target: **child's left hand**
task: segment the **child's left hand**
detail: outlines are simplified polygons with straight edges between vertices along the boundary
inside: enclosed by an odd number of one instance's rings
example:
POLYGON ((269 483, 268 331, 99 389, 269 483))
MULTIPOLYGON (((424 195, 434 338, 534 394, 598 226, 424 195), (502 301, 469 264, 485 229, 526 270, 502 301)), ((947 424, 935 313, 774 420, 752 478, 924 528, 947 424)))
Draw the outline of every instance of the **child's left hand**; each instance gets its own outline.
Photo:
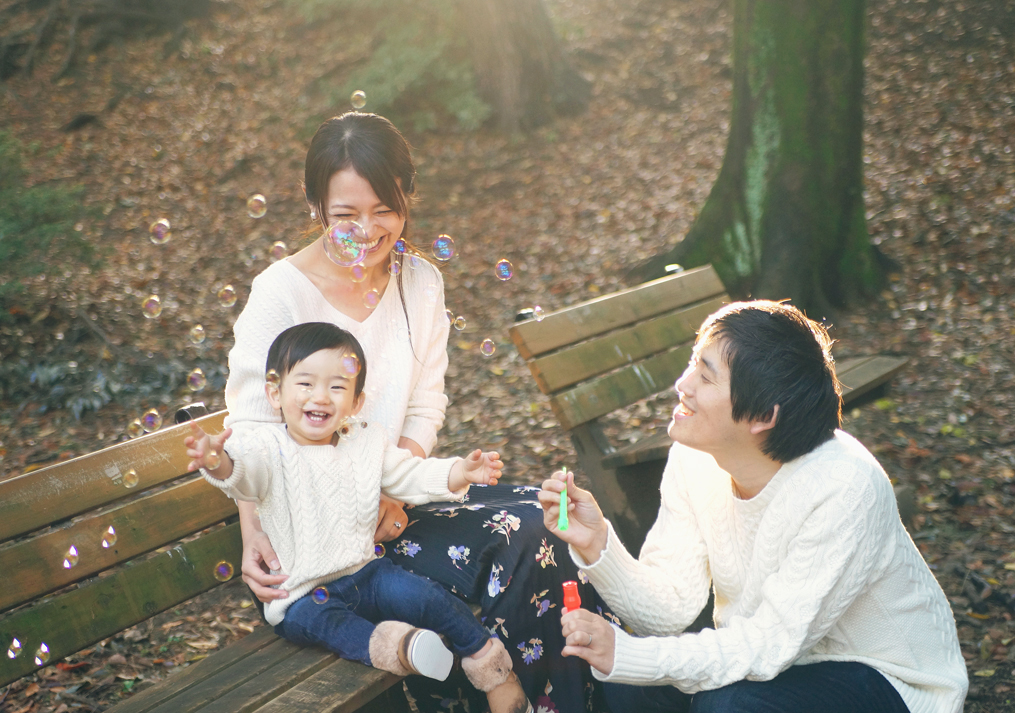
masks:
POLYGON ((483 452, 477 448, 463 460, 463 475, 469 483, 488 485, 496 485, 500 477, 503 464, 497 452, 483 452))

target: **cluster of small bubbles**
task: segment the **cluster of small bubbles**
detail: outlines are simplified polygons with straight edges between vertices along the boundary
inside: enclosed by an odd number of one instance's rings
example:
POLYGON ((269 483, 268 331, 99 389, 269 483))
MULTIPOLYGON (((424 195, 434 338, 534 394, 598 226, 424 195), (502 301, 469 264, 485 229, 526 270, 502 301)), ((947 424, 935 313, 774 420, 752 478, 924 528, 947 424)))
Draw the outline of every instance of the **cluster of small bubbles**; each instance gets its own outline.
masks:
POLYGON ((276 241, 271 247, 269 252, 272 261, 275 262, 283 259, 288 256, 288 248, 285 242, 281 241, 276 241))
POLYGON ((142 435, 144 432, 143 426, 139 418, 135 418, 127 425, 127 433, 130 438, 136 438, 142 435))
POLYGON ((134 468, 130 468, 123 478, 123 483, 126 488, 133 488, 137 486, 139 482, 139 477, 137 472, 134 468))
POLYGON ((254 194, 247 200, 247 211, 249 216, 254 219, 260 219, 266 214, 267 208, 265 197, 261 194, 254 194))
POLYGON ((445 262, 451 259, 455 254, 455 247, 453 239, 450 236, 442 234, 437 237, 433 242, 431 247, 432 253, 437 260, 445 262))
POLYGON ((465 329, 466 325, 466 321, 463 316, 459 315, 454 320, 453 325, 456 330, 461 331, 465 329))
POLYGON ((8 649, 7 654, 10 659, 14 659, 18 657, 22 650, 22 644, 17 638, 13 638, 12 642, 8 649))
POLYGON ((204 342, 206 337, 206 331, 202 324, 196 324, 190 329, 189 336, 190 340, 194 345, 198 345, 204 342))
POLYGON ((63 561, 63 567, 66 569, 71 569, 79 562, 79 554, 75 546, 71 545, 68 550, 63 561))
POLYGON ((171 229, 170 222, 166 219, 161 219, 152 223, 149 228, 150 239, 153 244, 160 245, 166 244, 171 238, 171 229))
POLYGON ((103 534, 101 541, 101 546, 106 549, 110 548, 116 544, 118 537, 114 527, 111 525, 103 534))
POLYGON ((344 354, 341 360, 341 371, 344 376, 351 379, 356 377, 360 373, 361 365, 359 359, 355 354, 344 354))
POLYGON ((407 249, 407 245, 405 239, 400 238, 395 241, 393 248, 393 253, 400 255, 405 253, 407 249))
POLYGON ((220 466, 221 462, 219 455, 216 451, 212 450, 204 457, 205 467, 208 470, 216 470, 220 466))
POLYGON ((34 661, 37 666, 43 666, 50 660, 50 652, 47 644, 43 642, 36 651, 34 661))
POLYGON ((342 220, 334 223, 328 227, 324 234, 323 243, 326 253, 333 262, 343 267, 350 267, 362 261, 366 255, 366 245, 369 241, 364 229, 357 222, 342 220))
POLYGON ((545 318, 545 313, 542 307, 536 304, 533 309, 533 314, 534 318, 537 322, 541 322, 545 318))
POLYGON ((358 110, 364 108, 367 100, 366 93, 361 90, 355 90, 350 97, 350 102, 353 107, 358 110))
POLYGON ((350 278, 354 283, 359 283, 364 281, 367 276, 366 268, 360 263, 349 268, 350 278))
POLYGON ((220 561, 215 566, 213 573, 213 575, 217 581, 224 582, 229 580, 233 577, 234 571, 233 565, 227 561, 220 561))
POLYGON ((495 353, 496 347, 495 342, 491 339, 488 338, 483 340, 480 346, 480 350, 483 355, 487 357, 491 357, 495 353))
POLYGON ((265 379, 266 383, 278 387, 281 381, 280 376, 275 369, 270 369, 266 372, 265 379))
POLYGON ((197 392, 203 390, 207 383, 207 379, 203 371, 199 368, 194 368, 187 377, 187 387, 193 392, 197 392))
POLYGON ((218 301, 222 307, 229 308, 235 305, 237 298, 236 292, 234 288, 231 284, 227 284, 220 289, 217 294, 218 301))
POLYGON ((370 289, 363 294, 363 303, 367 308, 372 309, 376 308, 380 301, 380 293, 375 289, 370 289))
POLYGON ((377 543, 374 548, 374 552, 376 557, 384 557, 386 552, 385 546, 381 543, 377 543))
POLYGON ((145 298, 142 304, 142 310, 145 317, 151 319, 159 317, 162 312, 162 308, 161 301, 158 295, 152 294, 145 298))
POLYGON ((388 272, 390 276, 396 277, 400 274, 401 270, 401 266, 397 262, 391 261, 388 266, 388 272))
POLYGON ((316 587, 311 594, 312 601, 316 604, 324 604, 328 602, 330 597, 328 590, 324 587, 316 587))
POLYGON ((514 275, 513 266, 509 260, 502 258, 495 265, 495 275, 499 280, 504 281, 511 279, 514 275))
POLYGON ((141 423, 145 433, 151 433, 161 428, 163 420, 161 415, 157 409, 153 408, 145 412, 141 418, 141 423))
MULTIPOLYGON (((359 432, 360 428, 358 428, 361 422, 357 419, 343 421, 337 430, 339 438, 344 442, 354 441, 359 432)), ((365 423, 361 424, 365 427, 365 423)))

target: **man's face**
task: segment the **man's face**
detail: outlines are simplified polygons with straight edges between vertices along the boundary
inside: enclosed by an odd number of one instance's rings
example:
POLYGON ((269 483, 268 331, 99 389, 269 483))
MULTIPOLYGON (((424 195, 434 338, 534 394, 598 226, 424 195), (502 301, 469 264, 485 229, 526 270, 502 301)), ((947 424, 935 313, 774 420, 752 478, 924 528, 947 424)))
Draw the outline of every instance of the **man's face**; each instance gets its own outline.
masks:
POLYGON ((676 382, 675 387, 681 401, 674 410, 667 432, 671 439, 691 448, 703 451, 717 457, 732 448, 747 446, 746 440, 750 429, 748 422, 735 423, 732 418, 729 369, 722 356, 721 342, 714 340, 696 352, 684 373, 676 382))

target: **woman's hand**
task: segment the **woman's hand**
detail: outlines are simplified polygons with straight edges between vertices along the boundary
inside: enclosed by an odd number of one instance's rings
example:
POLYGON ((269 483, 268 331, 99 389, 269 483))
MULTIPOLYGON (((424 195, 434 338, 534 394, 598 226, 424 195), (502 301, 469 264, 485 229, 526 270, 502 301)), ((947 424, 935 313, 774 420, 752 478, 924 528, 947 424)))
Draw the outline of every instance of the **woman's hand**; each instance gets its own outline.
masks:
POLYGON ((262 531, 255 531, 245 538, 241 570, 243 580, 260 602, 267 603, 279 599, 287 598, 289 594, 286 590, 274 587, 288 580, 288 575, 276 575, 270 574, 269 567, 270 562, 270 569, 278 570, 280 565, 267 535, 262 531))
POLYGON ((377 525, 375 530, 374 543, 380 543, 393 540, 401 535, 408 521, 408 517, 404 509, 403 503, 382 493, 380 499, 377 525))
POLYGON ((561 616, 562 631, 566 644, 562 651, 562 656, 579 656, 604 675, 610 674, 613 668, 615 649, 615 632, 612 625, 602 617, 580 608, 572 611, 567 611, 561 616))
POLYGON ((587 563, 591 564, 598 560, 602 551, 606 548, 608 537, 608 527, 601 511, 593 496, 589 492, 579 488, 574 483, 574 474, 570 472, 557 471, 548 479, 544 481, 538 499, 544 511, 544 524, 546 528, 574 547, 587 563), (563 531, 557 528, 560 509, 560 495, 566 485, 567 491, 568 529, 563 531))

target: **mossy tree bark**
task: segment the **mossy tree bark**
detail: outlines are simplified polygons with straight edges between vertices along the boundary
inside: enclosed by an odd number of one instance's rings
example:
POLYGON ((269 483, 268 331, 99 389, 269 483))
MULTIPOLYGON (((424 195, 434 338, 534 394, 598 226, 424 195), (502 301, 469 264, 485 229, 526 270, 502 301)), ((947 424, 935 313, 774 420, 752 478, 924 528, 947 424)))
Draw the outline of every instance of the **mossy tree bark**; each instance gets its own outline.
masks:
POLYGON ((690 267, 712 262, 732 295, 792 300, 796 305, 813 311, 845 306, 877 292, 884 280, 887 262, 869 241, 865 217, 862 155, 865 0, 734 0, 734 66, 732 120, 724 164, 704 206, 686 237, 670 251, 649 261, 634 273, 642 280, 662 275, 665 264, 678 263, 690 267))

